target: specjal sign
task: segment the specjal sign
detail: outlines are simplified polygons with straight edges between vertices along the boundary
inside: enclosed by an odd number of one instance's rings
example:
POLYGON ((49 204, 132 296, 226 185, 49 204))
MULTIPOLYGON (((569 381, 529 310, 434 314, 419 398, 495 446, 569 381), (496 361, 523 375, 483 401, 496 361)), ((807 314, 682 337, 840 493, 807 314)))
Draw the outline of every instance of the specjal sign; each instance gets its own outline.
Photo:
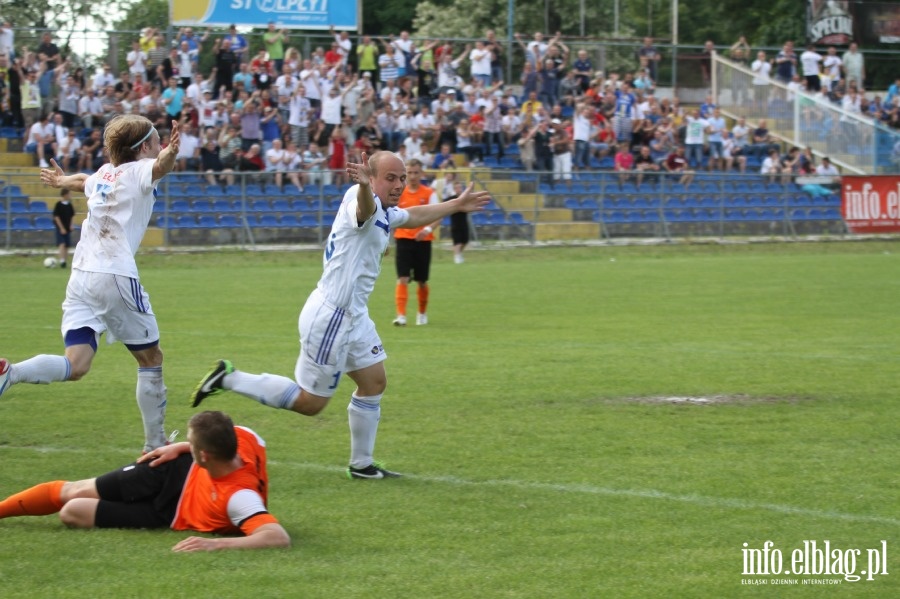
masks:
POLYGON ((808 15, 808 40, 813 44, 848 45, 853 38, 853 32, 854 20, 850 10, 849 2, 840 0, 809 0, 808 15))

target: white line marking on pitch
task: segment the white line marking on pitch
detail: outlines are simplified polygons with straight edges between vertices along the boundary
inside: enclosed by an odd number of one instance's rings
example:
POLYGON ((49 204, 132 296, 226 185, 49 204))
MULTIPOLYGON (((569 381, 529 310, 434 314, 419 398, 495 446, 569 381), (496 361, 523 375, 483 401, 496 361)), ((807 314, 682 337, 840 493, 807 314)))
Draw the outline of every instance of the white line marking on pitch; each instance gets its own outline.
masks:
MULTIPOLYGON (((489 487, 509 487, 526 490, 584 494, 605 496, 663 500, 719 508, 728 508, 746 510, 759 510, 806 517, 857 522, 868 522, 887 525, 900 526, 900 519, 871 515, 863 515, 821 510, 767 503, 760 503, 738 499, 676 494, 654 490, 617 489, 581 484, 546 483, 512 480, 494 479, 478 481, 449 476, 430 476, 404 473, 404 478, 417 481, 439 483, 456 486, 489 487)), ((344 468, 299 462, 286 462, 278 460, 269 460, 267 465, 330 473, 342 473, 344 468)), ((87 453, 88 450, 73 448, 61 448, 41 446, 7 446, 0 446, 0 450, 32 451, 38 453, 87 453)), ((110 448, 117 453, 135 454, 133 450, 110 448)), ((96 454, 96 447, 90 451, 96 454)))

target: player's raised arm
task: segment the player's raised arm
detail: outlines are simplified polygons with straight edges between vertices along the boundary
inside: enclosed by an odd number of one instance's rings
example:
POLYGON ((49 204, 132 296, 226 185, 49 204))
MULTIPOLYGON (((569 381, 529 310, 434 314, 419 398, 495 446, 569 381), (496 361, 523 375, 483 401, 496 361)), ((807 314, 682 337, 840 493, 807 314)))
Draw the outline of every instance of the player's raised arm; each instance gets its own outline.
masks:
POLYGON ((179 126, 177 121, 173 120, 171 129, 170 142, 166 148, 159 153, 153 166, 153 171, 152 176, 154 180, 159 180, 165 175, 173 170, 176 162, 176 158, 180 145, 180 139, 179 126))
POLYGON ((369 163, 369 157, 364 151, 361 156, 361 163, 348 163, 346 170, 349 177, 350 181, 359 185, 357 193, 357 222, 362 223, 369 219, 375 211, 376 207, 373 192, 371 186, 371 169, 369 163))
POLYGON ((417 228, 440 220, 444 217, 457 212, 472 212, 484 209, 491 199, 490 192, 486 190, 474 191, 474 184, 470 183, 463 193, 455 199, 440 203, 413 207, 408 208, 409 218, 400 228, 417 228))
POLYGON ((72 191, 77 191, 84 192, 85 185, 88 175, 82 173, 66 176, 63 170, 57 163, 52 157, 50 161, 52 168, 40 170, 40 179, 44 184, 54 188, 65 189, 72 191))

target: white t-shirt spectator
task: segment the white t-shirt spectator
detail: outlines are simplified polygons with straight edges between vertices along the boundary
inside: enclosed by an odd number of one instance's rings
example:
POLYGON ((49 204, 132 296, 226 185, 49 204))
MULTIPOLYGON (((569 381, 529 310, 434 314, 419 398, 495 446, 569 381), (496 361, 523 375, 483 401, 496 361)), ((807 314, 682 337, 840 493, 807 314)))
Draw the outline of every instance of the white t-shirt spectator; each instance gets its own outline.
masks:
POLYGON ((800 59, 802 67, 802 72, 804 76, 811 76, 819 74, 819 66, 823 59, 821 55, 814 51, 806 50, 801 54, 800 59))
POLYGON ((772 68, 771 64, 767 61, 757 59, 752 63, 751 68, 754 74, 754 77, 752 83, 755 85, 766 85, 769 83, 771 68, 772 68))

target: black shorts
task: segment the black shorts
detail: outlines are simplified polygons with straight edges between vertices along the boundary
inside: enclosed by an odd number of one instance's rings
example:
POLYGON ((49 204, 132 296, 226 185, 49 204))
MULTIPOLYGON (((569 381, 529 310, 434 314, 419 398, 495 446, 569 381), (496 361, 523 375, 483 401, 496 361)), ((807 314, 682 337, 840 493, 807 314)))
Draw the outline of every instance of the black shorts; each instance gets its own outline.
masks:
POLYGON ((463 212, 454 213, 450 218, 451 224, 450 226, 452 241, 454 245, 466 245, 469 241, 469 232, 468 215, 463 212))
POLYGON ((432 245, 431 241, 417 241, 410 239, 396 239, 396 268, 398 277, 408 277, 418 282, 423 283, 428 282, 430 266, 432 245))
POLYGON ((73 247, 72 246, 71 239, 71 233, 60 233, 57 228, 55 232, 57 246, 65 244, 64 245, 69 248, 73 247))
POLYGON ((95 517, 95 526, 99 528, 169 528, 173 522, 180 497, 193 460, 189 452, 157 467, 150 467, 147 463, 133 464, 97 477, 96 484, 100 498, 95 517))

